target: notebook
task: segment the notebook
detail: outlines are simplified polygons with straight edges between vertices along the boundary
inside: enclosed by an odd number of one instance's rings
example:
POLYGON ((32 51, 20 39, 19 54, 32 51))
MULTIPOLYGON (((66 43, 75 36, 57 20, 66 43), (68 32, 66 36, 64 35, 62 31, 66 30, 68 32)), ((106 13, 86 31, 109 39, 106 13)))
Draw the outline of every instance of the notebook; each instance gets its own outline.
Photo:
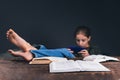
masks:
POLYGON ((50 73, 54 73, 65 72, 73 72, 88 71, 111 71, 106 67, 102 65, 102 64, 98 62, 89 61, 75 60, 77 61, 71 60, 66 60, 68 61, 56 62, 51 62, 49 65, 49 69, 50 73))
POLYGON ((54 61, 56 62, 61 61, 66 61, 67 59, 68 58, 58 57, 40 57, 38 58, 33 58, 32 61, 29 62, 29 64, 48 64, 54 61))

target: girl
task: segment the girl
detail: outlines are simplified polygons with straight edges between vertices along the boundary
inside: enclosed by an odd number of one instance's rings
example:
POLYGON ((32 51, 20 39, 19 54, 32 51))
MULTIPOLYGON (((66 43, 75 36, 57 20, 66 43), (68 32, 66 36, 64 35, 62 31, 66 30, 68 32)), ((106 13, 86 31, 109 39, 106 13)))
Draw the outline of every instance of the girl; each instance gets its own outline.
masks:
MULTIPOLYGON (((24 58, 25 60, 30 61, 35 57, 53 56, 57 57, 61 57, 74 58, 76 57, 75 52, 70 49, 72 48, 66 48, 52 49, 48 49, 43 45, 41 45, 39 49, 38 49, 30 44, 17 34, 14 30, 10 29, 9 29, 6 34, 8 40, 15 45, 21 49, 21 51, 14 51, 10 49, 9 51, 8 49, 8 52, 15 56, 20 56, 24 58)), ((96 52, 96 48, 91 46, 90 43, 91 38, 90 33, 90 31, 88 27, 82 26, 80 26, 76 28, 75 32, 75 36, 76 44, 80 47, 84 48, 85 49, 80 51, 77 53, 82 55, 82 57, 85 57, 91 54, 97 53, 96 52)))
MULTIPOLYGON (((82 57, 85 57, 92 54, 100 54, 100 49, 96 46, 95 46, 90 43, 91 39, 91 32, 89 28, 85 26, 78 26, 75 31, 74 35, 76 42, 77 45, 83 48, 85 48, 85 49, 80 51, 80 52, 77 53, 82 55, 82 57)), ((75 55, 78 56, 80 55, 75 55)))

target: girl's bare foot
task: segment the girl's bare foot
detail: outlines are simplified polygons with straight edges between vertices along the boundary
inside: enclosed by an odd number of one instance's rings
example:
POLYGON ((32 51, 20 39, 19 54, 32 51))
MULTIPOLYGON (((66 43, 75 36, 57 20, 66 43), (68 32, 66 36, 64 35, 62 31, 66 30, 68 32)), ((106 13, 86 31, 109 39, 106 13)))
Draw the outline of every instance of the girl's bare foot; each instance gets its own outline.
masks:
POLYGON ((24 58, 24 59, 28 61, 32 60, 33 56, 29 51, 25 52, 19 51, 14 51, 10 49, 11 50, 8 50, 9 53, 15 56, 20 56, 24 58))
POLYGON ((15 45, 20 48, 24 51, 26 51, 24 52, 28 51, 32 49, 36 50, 36 48, 32 46, 26 41, 22 38, 14 31, 11 29, 9 29, 6 34, 8 40, 15 45))

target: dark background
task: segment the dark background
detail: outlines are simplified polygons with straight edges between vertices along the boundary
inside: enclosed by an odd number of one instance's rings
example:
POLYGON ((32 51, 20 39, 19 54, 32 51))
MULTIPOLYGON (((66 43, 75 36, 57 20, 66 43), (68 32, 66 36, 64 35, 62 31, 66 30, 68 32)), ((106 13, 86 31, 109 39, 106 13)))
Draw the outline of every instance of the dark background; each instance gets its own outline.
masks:
POLYGON ((11 44, 6 38, 6 31, 10 28, 14 29, 17 33, 25 39, 32 44, 43 44, 47 46, 49 48, 55 48, 66 47, 70 45, 74 45, 73 32, 76 27, 80 25, 85 25, 90 27, 92 31, 92 42, 98 45, 99 45, 104 52, 107 52, 104 54, 111 55, 120 55, 119 47, 120 35, 119 37, 120 31, 120 26, 119 22, 120 16, 120 7, 119 3, 120 1, 114 0, 7 0, 9 1, 4 0, 0 0, 0 53, 2 53, 6 52, 9 48, 16 49, 17 47, 11 44))

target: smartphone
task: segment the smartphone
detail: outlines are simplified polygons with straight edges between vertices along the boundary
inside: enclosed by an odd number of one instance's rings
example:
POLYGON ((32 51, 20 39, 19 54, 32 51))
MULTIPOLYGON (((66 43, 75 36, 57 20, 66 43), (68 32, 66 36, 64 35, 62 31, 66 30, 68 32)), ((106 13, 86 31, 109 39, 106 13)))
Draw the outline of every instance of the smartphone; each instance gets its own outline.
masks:
POLYGON ((86 48, 83 48, 79 46, 71 46, 67 48, 72 49, 70 50, 74 51, 74 53, 77 53, 82 50, 86 48))

